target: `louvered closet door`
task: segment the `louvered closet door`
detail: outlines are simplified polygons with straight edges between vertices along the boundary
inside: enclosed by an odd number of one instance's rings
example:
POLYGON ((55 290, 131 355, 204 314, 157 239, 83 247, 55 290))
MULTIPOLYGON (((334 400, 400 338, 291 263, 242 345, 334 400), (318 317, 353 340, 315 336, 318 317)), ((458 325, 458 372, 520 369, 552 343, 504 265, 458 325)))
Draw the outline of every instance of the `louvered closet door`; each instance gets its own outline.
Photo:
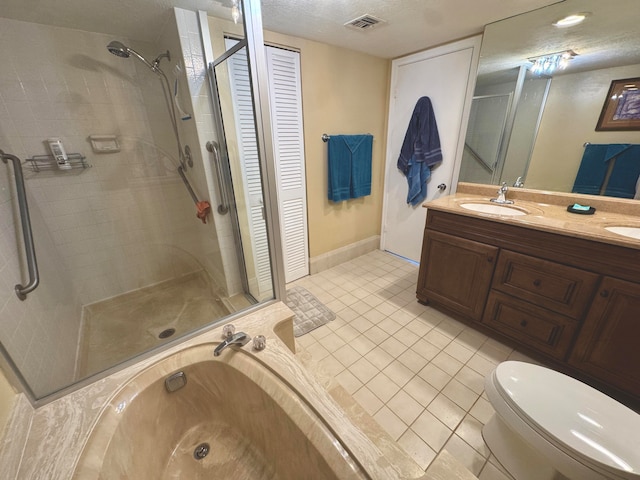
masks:
POLYGON ((270 103, 279 198, 279 204, 285 271, 285 279, 287 283, 309 274, 306 193, 300 70, 300 53, 273 47, 267 47, 267 64, 269 73, 270 103))
MULTIPOLYGON (((246 49, 242 49, 229 58, 228 63, 236 131, 237 132, 239 156, 242 168, 245 197, 248 213, 249 228, 255 273, 255 278, 249 278, 249 288, 252 295, 257 299, 267 298, 272 295, 272 289, 271 268, 267 236, 266 223, 264 217, 264 205, 261 182, 261 177, 255 130, 254 115, 246 53, 246 49)), ((225 39, 227 50, 238 42, 231 39, 225 39)))

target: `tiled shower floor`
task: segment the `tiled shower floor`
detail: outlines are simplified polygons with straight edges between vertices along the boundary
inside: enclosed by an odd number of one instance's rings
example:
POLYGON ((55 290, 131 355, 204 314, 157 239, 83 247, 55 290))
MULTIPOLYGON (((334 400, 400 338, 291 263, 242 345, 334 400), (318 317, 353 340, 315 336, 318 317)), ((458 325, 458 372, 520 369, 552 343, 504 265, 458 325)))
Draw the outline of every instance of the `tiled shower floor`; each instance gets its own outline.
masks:
POLYGON ((229 314, 229 310, 219 297, 215 285, 207 274, 201 271, 86 306, 83 313, 84 318, 77 372, 78 379, 100 371, 156 346, 160 343, 171 340, 184 333, 229 314), (175 329, 175 333, 166 339, 160 339, 159 334, 169 328, 175 329))
POLYGON ((431 308, 417 303, 415 295, 418 267, 393 255, 378 250, 333 268, 297 281, 292 284, 305 287, 336 313, 337 319, 295 340, 326 372, 334 376, 339 382, 384 429, 425 470, 440 451, 444 448, 482 480, 504 480, 510 478, 490 453, 481 436, 481 428, 494 412, 483 390, 485 376, 500 362, 507 359, 531 360, 510 348, 431 308))

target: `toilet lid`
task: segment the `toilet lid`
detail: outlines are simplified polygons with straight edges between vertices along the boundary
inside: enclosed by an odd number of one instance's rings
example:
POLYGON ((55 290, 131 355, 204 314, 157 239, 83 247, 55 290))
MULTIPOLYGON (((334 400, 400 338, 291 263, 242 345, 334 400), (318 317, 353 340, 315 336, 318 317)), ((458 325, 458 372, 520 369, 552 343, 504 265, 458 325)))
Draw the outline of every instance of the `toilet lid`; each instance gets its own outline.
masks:
POLYGON ((640 472, 640 416, 620 403, 587 385, 561 373, 539 366, 522 362, 508 361, 500 364, 494 372, 495 384, 506 401, 534 426, 551 436, 558 447, 567 448, 575 454, 604 466, 619 470, 636 473, 640 472))

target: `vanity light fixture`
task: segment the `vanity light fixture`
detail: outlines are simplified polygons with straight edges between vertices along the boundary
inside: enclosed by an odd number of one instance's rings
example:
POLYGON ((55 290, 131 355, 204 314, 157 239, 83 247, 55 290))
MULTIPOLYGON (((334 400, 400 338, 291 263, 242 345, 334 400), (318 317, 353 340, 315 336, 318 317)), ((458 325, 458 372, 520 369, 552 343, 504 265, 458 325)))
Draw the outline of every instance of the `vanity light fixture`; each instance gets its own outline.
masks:
POLYGON ((573 50, 565 50, 567 51, 558 52, 529 58, 528 60, 532 63, 530 70, 533 74, 540 75, 550 75, 557 70, 561 70, 567 67, 569 63, 569 61, 577 55, 573 50))
POLYGON ((560 19, 553 23, 553 26, 560 28, 566 28, 574 26, 579 24, 584 21, 586 17, 590 15, 588 12, 572 14, 560 19))

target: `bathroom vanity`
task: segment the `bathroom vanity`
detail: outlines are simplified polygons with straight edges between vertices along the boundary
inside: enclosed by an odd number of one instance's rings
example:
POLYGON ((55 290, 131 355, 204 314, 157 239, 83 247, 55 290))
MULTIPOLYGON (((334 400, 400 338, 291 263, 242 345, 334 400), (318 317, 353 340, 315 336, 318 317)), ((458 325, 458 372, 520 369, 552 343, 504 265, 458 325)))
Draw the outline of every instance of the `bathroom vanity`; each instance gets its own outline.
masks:
POLYGON ((469 203, 490 204, 489 199, 495 196, 495 185, 488 195, 460 193, 427 204, 428 209, 417 290, 418 301, 441 307, 482 331, 510 343, 539 358, 606 388, 634 404, 640 404, 640 350, 636 347, 640 336, 640 240, 621 236, 605 229, 610 225, 640 226, 640 217, 608 212, 604 203, 593 216, 576 215, 566 212, 566 205, 581 200, 566 194, 543 198, 544 203, 531 191, 513 192, 520 197, 511 208, 520 210, 525 214, 509 215, 478 212, 464 208, 469 203))

